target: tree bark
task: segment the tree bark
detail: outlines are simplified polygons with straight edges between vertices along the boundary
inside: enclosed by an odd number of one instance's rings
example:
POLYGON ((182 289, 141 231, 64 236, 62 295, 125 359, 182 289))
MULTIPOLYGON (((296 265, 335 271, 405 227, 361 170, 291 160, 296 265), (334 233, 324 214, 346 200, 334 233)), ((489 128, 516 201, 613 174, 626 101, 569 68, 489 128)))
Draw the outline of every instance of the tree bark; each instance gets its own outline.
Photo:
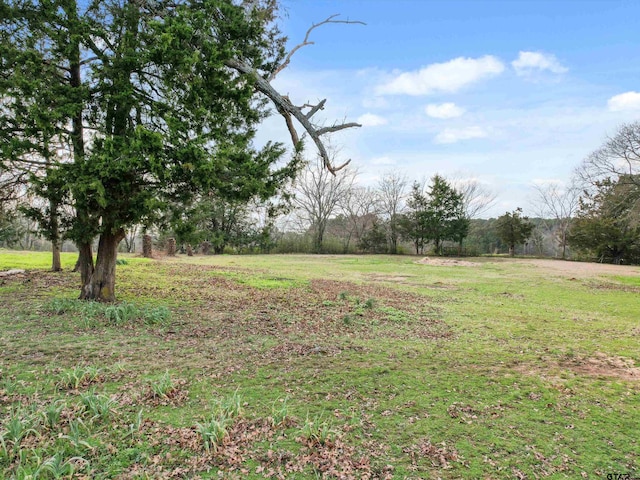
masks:
POLYGON ((167 244, 166 249, 167 247, 167 253, 166 251, 167 256, 175 256, 176 254, 176 242, 175 238, 171 238, 167 239, 167 244))
POLYGON ((152 238, 150 235, 146 234, 143 237, 143 257, 148 258, 152 258, 152 238))
POLYGON ((111 302, 115 301, 115 276, 118 244, 124 239, 125 235, 124 229, 119 229, 114 233, 106 232, 101 234, 99 241, 98 250, 95 268, 87 283, 83 285, 80 298, 87 300, 95 300, 105 302, 111 302))
POLYGON ((81 275, 81 284, 83 289, 85 285, 87 285, 94 271, 93 254, 91 244, 90 242, 77 244, 79 250, 79 254, 74 271, 80 271, 81 275))
POLYGON ((52 272, 58 272, 62 270, 61 263, 61 255, 60 257, 61 250, 59 241, 52 241, 52 272))

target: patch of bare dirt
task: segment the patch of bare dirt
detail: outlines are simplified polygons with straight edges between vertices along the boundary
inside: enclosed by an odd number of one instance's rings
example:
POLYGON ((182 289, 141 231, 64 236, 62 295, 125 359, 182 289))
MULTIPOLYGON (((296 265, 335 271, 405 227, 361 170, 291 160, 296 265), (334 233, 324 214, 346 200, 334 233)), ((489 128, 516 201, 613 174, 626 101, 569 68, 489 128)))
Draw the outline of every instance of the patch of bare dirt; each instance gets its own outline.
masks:
POLYGON ((528 375, 540 375, 549 379, 558 379, 558 377, 548 375, 550 369, 557 368, 561 368, 568 369, 577 374, 596 377, 606 377, 632 381, 640 381, 640 367, 636 366, 632 359, 618 356, 610 356, 601 352, 597 352, 591 357, 579 357, 563 360, 559 362, 547 361, 547 367, 544 371, 540 368, 522 364, 515 367, 515 370, 528 375))
POLYGON ((428 265, 433 266, 451 266, 470 267, 474 267, 481 266, 481 263, 468 261, 464 260, 460 260, 455 258, 448 258, 424 257, 424 258, 415 262, 415 263, 428 265))
POLYGON ((635 266, 607 264, 586 262, 580 262, 546 259, 516 259, 516 261, 536 266, 546 270, 559 273, 563 276, 567 276, 570 280, 574 280, 578 277, 585 278, 603 275, 640 275, 640 267, 635 266))
POLYGON ((609 356, 601 352, 596 352, 594 356, 592 357, 577 361, 573 361, 564 365, 568 368, 577 373, 593 376, 601 376, 612 377, 627 380, 640 380, 640 367, 637 367, 632 359, 616 356, 609 356))

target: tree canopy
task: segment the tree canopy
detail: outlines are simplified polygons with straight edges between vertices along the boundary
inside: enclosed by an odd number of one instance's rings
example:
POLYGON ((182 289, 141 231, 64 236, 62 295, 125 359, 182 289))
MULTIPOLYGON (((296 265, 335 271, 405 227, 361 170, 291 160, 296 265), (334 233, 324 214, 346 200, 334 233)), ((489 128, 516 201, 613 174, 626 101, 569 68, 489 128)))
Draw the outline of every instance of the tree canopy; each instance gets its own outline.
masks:
POLYGON ((522 209, 518 208, 512 212, 507 212, 496 220, 496 231, 500 239, 509 246, 509 254, 514 257, 515 251, 515 246, 526 242, 533 230, 534 224, 529 221, 528 217, 522 216, 522 209))
POLYGON ((588 192, 581 198, 578 213, 571 227, 568 237, 569 245, 601 261, 609 262, 617 264, 624 263, 640 263, 640 179, 623 176, 617 179, 607 179, 596 182, 596 190, 592 193, 588 192))
POLYGON ((0 1, 0 96, 3 105, 0 114, 0 169, 30 173, 35 190, 50 202, 40 213, 32 212, 44 227, 61 216, 66 236, 75 241, 81 251, 82 298, 114 300, 116 249, 128 225, 154 223, 169 202, 186 202, 193 194, 203 191, 229 201, 272 196, 298 169, 297 155, 282 163, 283 145, 269 144, 258 150, 253 143, 256 125, 267 113, 265 98, 257 96, 256 85, 280 68, 285 58, 284 39, 274 24, 278 10, 272 0, 244 2, 213 0, 162 2, 139 1, 5 0, 0 1), (90 242, 99 235, 98 258, 94 266, 90 242))

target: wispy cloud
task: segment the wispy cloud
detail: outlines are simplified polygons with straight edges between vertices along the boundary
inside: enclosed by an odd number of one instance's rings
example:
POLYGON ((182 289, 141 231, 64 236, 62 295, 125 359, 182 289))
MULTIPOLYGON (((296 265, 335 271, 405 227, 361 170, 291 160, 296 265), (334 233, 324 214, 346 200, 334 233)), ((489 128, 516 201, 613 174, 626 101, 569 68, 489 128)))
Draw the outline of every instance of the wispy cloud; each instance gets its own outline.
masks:
POLYGON ((518 58, 510 63, 518 75, 523 76, 529 76, 537 72, 546 71, 558 74, 564 73, 568 71, 568 69, 562 65, 554 55, 540 52, 524 51, 520 51, 518 58))
POLYGON ((381 116, 375 114, 369 113, 365 113, 357 118, 357 122, 361 124, 366 127, 372 127, 384 125, 388 123, 387 119, 381 116))
POLYGON ((425 107, 425 111, 428 116, 433 118, 442 119, 446 119, 458 117, 464 114, 465 110, 463 108, 459 107, 453 103, 444 103, 440 104, 429 104, 425 107))
POLYGON ((481 127, 477 126, 456 129, 446 129, 441 132, 434 138, 434 142, 438 144, 450 144, 465 140, 481 138, 485 138, 489 136, 489 132, 481 127))
POLYGON ((382 95, 409 95, 416 96, 427 95, 439 92, 455 92, 466 86, 484 79, 498 75, 504 71, 504 64, 494 56, 487 55, 479 58, 469 58, 459 57, 443 63, 435 63, 415 71, 400 73, 389 81, 377 87, 376 92, 382 95))
POLYGON ((634 91, 630 91, 611 97, 608 101, 608 109, 613 112, 635 110, 640 110, 640 93, 634 91))

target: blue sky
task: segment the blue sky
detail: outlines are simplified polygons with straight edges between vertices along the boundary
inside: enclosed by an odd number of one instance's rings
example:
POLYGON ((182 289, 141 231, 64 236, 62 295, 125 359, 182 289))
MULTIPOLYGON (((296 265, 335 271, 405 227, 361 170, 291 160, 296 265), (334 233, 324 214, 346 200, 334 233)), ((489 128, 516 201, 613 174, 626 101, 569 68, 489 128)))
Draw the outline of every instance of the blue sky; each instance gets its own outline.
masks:
MULTIPOLYGON (((337 13, 344 19, 362 20, 368 25, 325 25, 313 31, 311 39, 316 43, 297 52, 290 65, 275 82, 297 104, 327 98, 327 106, 323 112, 326 123, 336 120, 359 121, 364 127, 337 134, 333 141, 343 158, 351 158, 360 171, 359 183, 373 186, 383 173, 391 170, 405 173, 410 180, 428 178, 437 173, 451 177, 475 179, 499 195, 495 206, 487 215, 496 216, 522 206, 527 214, 534 215, 532 185, 548 182, 566 182, 579 163, 622 123, 640 118, 640 35, 637 31, 640 1, 593 1, 585 0, 493 1, 281 0, 286 13, 281 25, 292 46, 300 42, 311 25, 337 13)), ((266 121, 259 137, 288 141, 283 121, 275 117, 266 121)))

